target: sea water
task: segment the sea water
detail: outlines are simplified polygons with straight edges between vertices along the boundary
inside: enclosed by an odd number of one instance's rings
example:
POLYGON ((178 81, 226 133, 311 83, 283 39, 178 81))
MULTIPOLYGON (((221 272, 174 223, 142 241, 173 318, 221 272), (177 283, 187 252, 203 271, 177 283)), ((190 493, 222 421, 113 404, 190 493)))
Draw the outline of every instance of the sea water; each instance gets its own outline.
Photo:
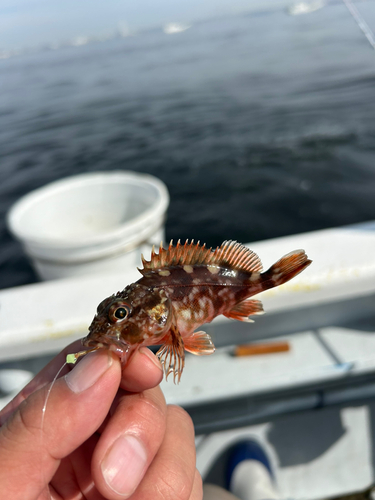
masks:
MULTIPOLYGON (((172 197, 167 222, 167 239, 194 238, 215 246, 227 239, 249 242, 278 236, 375 219, 375 53, 343 4, 335 3, 306 15, 292 16, 284 9, 195 22, 185 31, 168 36, 158 29, 108 41, 25 54, 0 60, 0 287, 20 285, 36 279, 20 247, 6 231, 4 217, 7 210, 20 196, 53 180, 82 172, 121 169, 150 173, 166 182, 172 197)), ((358 8, 371 28, 375 28, 375 2, 358 3, 358 8)))

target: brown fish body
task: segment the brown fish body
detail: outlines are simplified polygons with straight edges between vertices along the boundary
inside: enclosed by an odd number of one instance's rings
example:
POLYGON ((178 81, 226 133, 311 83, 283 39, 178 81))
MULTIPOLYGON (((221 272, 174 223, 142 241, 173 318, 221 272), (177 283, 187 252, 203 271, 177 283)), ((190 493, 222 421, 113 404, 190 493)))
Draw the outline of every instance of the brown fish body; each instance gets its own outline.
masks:
POLYGON ((203 324, 211 322, 215 317, 228 311, 237 303, 261 291, 259 284, 250 283, 250 286, 244 284, 251 276, 250 274, 236 271, 224 266, 218 266, 214 268, 214 272, 208 270, 207 265, 190 266, 188 273, 181 267, 173 266, 168 269, 169 276, 161 276, 156 272, 140 279, 138 283, 150 286, 156 290, 162 290, 171 301, 176 318, 177 327, 183 338, 187 337, 197 328, 203 324))
POLYGON ((249 316, 263 312, 262 303, 257 300, 248 300, 254 295, 288 281, 304 269, 311 263, 303 250, 292 252, 282 258, 267 271, 263 272, 259 257, 246 247, 232 241, 226 241, 214 251, 198 244, 190 243, 171 245, 166 249, 160 247, 158 255, 153 250, 150 262, 143 260, 142 278, 115 295, 104 300, 98 307, 97 314, 90 327, 90 332, 84 341, 85 346, 103 345, 117 351, 125 360, 132 351, 142 345, 163 345, 157 353, 163 364, 167 375, 173 371, 179 381, 184 365, 184 350, 197 354, 211 354, 215 349, 210 337, 204 332, 194 331, 203 324, 210 322, 220 314, 242 321, 251 321, 249 316))

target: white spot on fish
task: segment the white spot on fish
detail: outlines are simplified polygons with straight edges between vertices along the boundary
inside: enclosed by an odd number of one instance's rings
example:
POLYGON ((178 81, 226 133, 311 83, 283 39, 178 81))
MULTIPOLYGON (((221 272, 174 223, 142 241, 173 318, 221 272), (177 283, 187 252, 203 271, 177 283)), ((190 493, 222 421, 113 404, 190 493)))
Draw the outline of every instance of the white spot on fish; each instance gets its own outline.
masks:
POLYGON ((158 272, 159 275, 165 277, 170 276, 170 274, 171 274, 169 270, 162 270, 158 272))
POLYGON ((277 282, 282 275, 282 273, 276 273, 278 274, 273 274, 272 278, 274 282, 277 282))
POLYGON ((252 282, 257 281, 259 279, 260 275, 261 274, 257 272, 253 272, 250 278, 248 279, 252 282))
POLYGON ((213 265, 207 265, 207 267, 208 271, 212 274, 218 274, 220 270, 220 267, 213 265))
POLYGON ((202 319, 203 318, 205 313, 203 309, 200 309, 197 314, 198 319, 202 319))
POLYGON ((207 297, 201 297, 198 302, 199 302, 199 306, 203 309, 205 307, 207 299, 205 298, 207 297))
POLYGON ((226 269, 222 269, 220 274, 223 276, 228 277, 233 277, 233 278, 237 276, 237 271, 235 270, 226 269))
POLYGON ((187 309, 183 309, 179 311, 182 317, 186 320, 190 320, 191 318, 191 311, 188 307, 187 309))
POLYGON ((185 272, 190 274, 191 273, 194 271, 193 267, 190 265, 184 265, 183 268, 185 272))
POLYGON ((195 278, 194 280, 193 278, 193 284, 197 285, 201 284, 201 280, 199 278, 195 278))

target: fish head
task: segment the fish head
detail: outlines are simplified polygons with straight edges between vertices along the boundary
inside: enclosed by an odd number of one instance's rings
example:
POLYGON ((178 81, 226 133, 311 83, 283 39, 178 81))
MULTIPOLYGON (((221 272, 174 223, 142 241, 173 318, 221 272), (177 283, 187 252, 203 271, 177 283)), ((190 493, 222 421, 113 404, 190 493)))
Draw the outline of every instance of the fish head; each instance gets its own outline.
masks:
POLYGON ((137 284, 127 286, 123 291, 109 297, 102 301, 97 308, 97 312, 89 328, 89 333, 83 341, 83 345, 89 347, 106 347, 113 351, 117 352, 120 356, 136 346, 158 344, 158 342, 171 327, 173 312, 171 302, 162 289, 153 289, 137 284))

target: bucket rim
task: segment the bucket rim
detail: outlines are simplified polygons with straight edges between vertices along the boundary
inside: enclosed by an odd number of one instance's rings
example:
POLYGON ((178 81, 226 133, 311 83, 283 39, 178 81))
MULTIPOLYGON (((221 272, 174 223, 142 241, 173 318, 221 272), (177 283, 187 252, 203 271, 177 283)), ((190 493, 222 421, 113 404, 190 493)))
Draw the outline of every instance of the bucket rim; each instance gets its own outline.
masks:
POLYGON ((153 175, 123 170, 114 170, 112 171, 102 171, 79 174, 62 178, 47 184, 24 195, 11 206, 6 215, 6 224, 11 233, 26 247, 33 247, 34 256, 36 247, 40 246, 43 250, 47 248, 56 249, 76 249, 97 245, 101 248, 106 245, 111 245, 115 242, 123 239, 125 233, 134 233, 141 226, 146 225, 165 217, 165 213, 169 205, 170 198, 166 185, 159 179, 153 175), (73 241, 65 238, 49 238, 45 236, 38 236, 19 227, 19 221, 26 211, 38 200, 66 190, 71 186, 75 187, 90 182, 95 186, 104 180, 112 180, 117 177, 131 181, 141 181, 154 188, 159 195, 154 205, 153 205, 137 216, 126 222, 114 228, 92 235, 84 236, 79 238, 75 237, 73 241))

